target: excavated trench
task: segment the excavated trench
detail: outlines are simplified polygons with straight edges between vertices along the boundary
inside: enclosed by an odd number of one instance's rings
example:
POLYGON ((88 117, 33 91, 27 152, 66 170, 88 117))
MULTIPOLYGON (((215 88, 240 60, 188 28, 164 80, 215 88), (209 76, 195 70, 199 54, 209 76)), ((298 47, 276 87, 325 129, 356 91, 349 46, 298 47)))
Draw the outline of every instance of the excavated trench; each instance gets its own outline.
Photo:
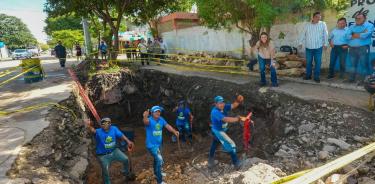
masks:
MULTIPOLYGON (((182 142, 180 151, 177 144, 171 141, 171 135, 164 129, 164 139, 162 151, 165 163, 164 170, 166 174, 165 181, 172 184, 199 183, 268 183, 283 175, 322 165, 341 156, 375 141, 375 118, 374 114, 358 108, 331 102, 305 100, 266 88, 259 88, 255 83, 241 84, 203 77, 189 77, 182 74, 178 75, 155 70, 134 68, 124 68, 119 72, 114 73, 100 72, 88 78, 89 65, 83 62, 76 71, 101 117, 110 117, 121 130, 134 132, 135 152, 126 154, 130 157, 133 172, 137 174, 137 179, 133 183, 155 183, 152 166, 153 162, 145 147, 145 131, 141 120, 143 111, 154 105, 161 105, 166 109, 162 115, 173 127, 176 116, 172 111, 179 100, 186 100, 195 117, 193 124, 194 143, 192 148, 182 142), (238 148, 238 154, 245 164, 239 172, 231 168, 229 156, 219 151, 216 157, 219 164, 212 170, 207 169, 207 154, 212 139, 208 125, 210 111, 213 105, 213 98, 217 95, 223 96, 228 103, 235 99, 236 94, 242 94, 245 98, 244 103, 229 115, 246 115, 250 108, 254 114, 255 128, 255 137, 254 144, 249 151, 242 150, 242 124, 231 124, 228 134, 235 142, 238 148)), ((23 147, 7 176, 21 183, 79 183, 98 184, 102 183, 101 168, 95 154, 93 137, 88 135, 82 122, 90 114, 75 91, 70 98, 61 102, 61 105, 68 107, 71 111, 56 108, 52 108, 47 115, 50 125, 23 147)), ((375 181, 375 160, 373 155, 367 155, 366 161, 358 160, 335 173, 346 174, 351 171, 348 183, 371 183, 371 179, 375 181)), ((121 164, 115 162, 110 169, 112 184, 125 183, 121 171, 121 164)))
MULTIPOLYGON (((100 73, 88 78, 88 68, 84 63, 77 72, 82 83, 86 88, 101 117, 109 116, 119 128, 134 133, 136 149, 132 154, 126 153, 130 157, 133 172, 137 174, 137 180, 131 183, 155 183, 152 167, 152 159, 145 148, 145 131, 141 120, 143 111, 154 105, 161 105, 166 109, 162 115, 173 126, 176 117, 172 110, 180 99, 186 100, 195 116, 193 124, 194 143, 193 149, 182 142, 180 151, 177 144, 171 141, 171 135, 164 129, 164 140, 162 152, 165 161, 164 170, 166 174, 165 181, 172 184, 193 183, 268 183, 281 176, 321 165, 375 141, 375 114, 357 108, 336 103, 304 100, 265 88, 260 88, 254 84, 239 84, 203 77, 190 77, 145 69, 124 69, 116 73, 100 73), (208 125, 210 109, 213 105, 213 98, 217 95, 221 95, 230 103, 238 93, 245 97, 244 103, 230 115, 246 115, 251 108, 254 113, 255 129, 254 145, 247 151, 242 150, 242 124, 231 124, 228 134, 235 142, 238 148, 238 154, 245 164, 238 173, 231 168, 229 155, 220 152, 215 156, 219 164, 212 170, 207 169, 207 154, 212 140, 208 125)), ((90 115, 75 91, 72 96, 60 104, 73 110, 78 119, 73 118, 72 113, 54 108, 49 111, 47 118, 51 124, 23 147, 7 176, 22 183, 79 183, 98 184, 102 183, 101 168, 95 154, 93 137, 87 134, 81 120, 90 115)), ((375 180, 375 160, 373 156, 367 156, 366 162, 359 160, 336 172, 345 174, 352 170, 347 183, 370 183, 371 179, 375 180)), ((110 169, 112 184, 124 183, 124 178, 121 173, 121 164, 115 162, 110 169)))
MULTIPOLYGON (((224 165, 220 170, 210 171, 205 167, 207 154, 210 145, 211 137, 208 126, 210 109, 212 108, 214 95, 222 95, 229 103, 233 100, 236 94, 242 94, 245 98, 245 102, 230 115, 246 115, 250 108, 254 113, 255 129, 255 139, 254 144, 248 152, 242 150, 242 124, 232 124, 228 133, 234 140, 239 149, 239 154, 243 159, 256 157, 272 166, 281 168, 284 172, 289 173, 315 167, 357 148, 361 147, 374 140, 375 120, 374 115, 363 110, 335 103, 315 101, 308 101, 280 93, 251 84, 242 85, 201 77, 189 77, 181 75, 169 74, 154 70, 140 69, 124 69, 120 72, 111 74, 105 73, 95 75, 90 79, 83 75, 79 77, 87 88, 90 96, 102 117, 111 117, 114 123, 122 129, 134 132, 135 136, 136 151, 130 156, 133 170, 138 176, 134 183, 154 183, 152 168, 152 158, 147 152, 144 145, 145 136, 144 127, 141 120, 143 111, 154 105, 162 105, 166 111, 161 115, 173 126, 176 116, 172 111, 179 100, 186 100, 195 117, 193 124, 194 144, 193 149, 182 143, 182 151, 178 150, 177 144, 171 141, 171 134, 164 130, 163 156, 165 161, 164 172, 168 175, 165 177, 167 183, 185 183, 230 182, 227 175, 234 171, 224 165)), ((86 182, 92 184, 101 183, 100 165, 94 155, 94 148, 91 146, 89 153, 90 162, 87 171, 86 182)), ((111 169, 111 179, 113 183, 121 183, 125 180, 120 171, 121 165, 117 162, 111 169)), ((357 175, 354 179, 362 176, 375 177, 374 159, 370 159, 367 172, 357 175)), ((228 165, 230 160, 229 155, 219 153, 217 158, 219 162, 228 165)), ((243 170, 248 169, 251 165, 247 165, 243 170)))

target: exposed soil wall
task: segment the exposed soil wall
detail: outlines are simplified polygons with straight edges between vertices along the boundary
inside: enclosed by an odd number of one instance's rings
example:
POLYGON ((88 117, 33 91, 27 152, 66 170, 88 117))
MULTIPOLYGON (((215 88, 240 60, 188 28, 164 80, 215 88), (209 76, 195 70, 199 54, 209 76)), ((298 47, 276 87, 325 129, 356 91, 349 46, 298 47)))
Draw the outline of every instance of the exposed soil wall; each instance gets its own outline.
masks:
MULTIPOLYGON (((335 103, 331 103, 316 101, 308 101, 273 91, 267 88, 260 88, 253 84, 240 85, 222 81, 199 77, 189 77, 178 75, 168 74, 153 70, 125 70, 119 73, 95 75, 86 85, 90 90, 89 95, 93 99, 101 114, 111 117, 124 126, 129 127, 143 127, 141 120, 142 112, 154 105, 162 105, 166 110, 163 114, 170 124, 174 124, 175 116, 172 110, 179 100, 183 99, 187 101, 195 116, 194 125, 194 131, 198 138, 205 140, 210 139, 208 123, 210 110, 213 104, 213 98, 217 95, 221 95, 230 103, 236 94, 243 94, 246 102, 238 109, 234 111, 231 115, 246 115, 248 109, 252 109, 255 115, 256 129, 256 135, 255 144, 248 156, 256 156, 266 160, 290 173, 304 169, 315 167, 350 151, 361 147, 374 140, 375 118, 371 113, 360 109, 335 103)), ((233 123, 230 128, 229 134, 235 141, 238 147, 242 148, 242 125, 233 123)), ((209 140, 204 151, 208 151, 209 145, 209 140)), ((371 169, 368 173, 375 172, 371 169)))

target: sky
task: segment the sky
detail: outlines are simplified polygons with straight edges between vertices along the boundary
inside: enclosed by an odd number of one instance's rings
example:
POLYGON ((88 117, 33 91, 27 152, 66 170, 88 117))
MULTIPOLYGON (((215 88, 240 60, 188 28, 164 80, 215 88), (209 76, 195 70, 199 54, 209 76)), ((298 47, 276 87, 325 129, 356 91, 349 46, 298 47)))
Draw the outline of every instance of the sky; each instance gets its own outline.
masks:
POLYGON ((39 42, 41 42, 45 43, 48 36, 44 33, 43 29, 45 25, 44 19, 45 20, 47 16, 43 11, 45 0, 0 0, 0 13, 2 13, 20 18, 27 26, 31 32, 39 42))

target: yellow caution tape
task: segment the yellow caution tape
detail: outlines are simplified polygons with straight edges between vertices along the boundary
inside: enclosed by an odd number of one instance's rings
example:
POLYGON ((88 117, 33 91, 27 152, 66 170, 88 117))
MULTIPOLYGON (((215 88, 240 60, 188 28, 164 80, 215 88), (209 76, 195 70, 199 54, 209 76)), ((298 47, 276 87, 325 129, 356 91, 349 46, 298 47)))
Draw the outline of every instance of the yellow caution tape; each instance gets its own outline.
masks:
MULTIPOLYGON (((351 153, 341 157, 322 166, 314 169, 308 172, 297 178, 290 181, 283 183, 294 184, 305 184, 312 183, 329 174, 338 170, 356 160, 374 151, 375 151, 375 142, 351 153)), ((279 181, 274 181, 277 182, 279 181)))
POLYGON ((288 176, 282 178, 276 181, 272 182, 272 184, 282 184, 286 182, 290 181, 307 173, 308 172, 309 172, 313 169, 309 169, 307 170, 298 172, 288 176))
POLYGON ((15 110, 9 111, 1 111, 0 109, 0 117, 3 116, 8 116, 12 114, 19 113, 23 113, 28 112, 39 109, 45 108, 50 106, 54 106, 59 109, 63 110, 63 111, 71 113, 75 121, 77 118, 77 117, 73 110, 72 110, 65 106, 61 105, 57 103, 51 102, 47 102, 45 103, 41 103, 36 105, 30 106, 23 108, 15 110))
POLYGON ((28 69, 15 76, 0 83, 0 87, 4 85, 5 84, 9 83, 11 81, 16 79, 22 75, 34 69, 35 68, 39 67, 38 66, 34 66, 34 67, 28 69))
POLYGON ((15 66, 17 67, 13 67, 11 68, 0 72, 0 76, 2 74, 11 72, 18 69, 20 66, 15 66))
POLYGON ((0 73, 0 78, 4 77, 14 72, 10 71, 9 72, 1 74, 0 73))

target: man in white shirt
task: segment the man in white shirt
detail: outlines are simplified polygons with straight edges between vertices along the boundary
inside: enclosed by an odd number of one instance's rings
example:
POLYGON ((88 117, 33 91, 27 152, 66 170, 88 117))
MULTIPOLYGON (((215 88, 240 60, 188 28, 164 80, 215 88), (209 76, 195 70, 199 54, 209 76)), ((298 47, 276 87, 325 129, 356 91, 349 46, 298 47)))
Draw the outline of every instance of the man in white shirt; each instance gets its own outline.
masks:
POLYGON ((167 45, 163 40, 161 37, 160 40, 161 54, 162 54, 160 58, 165 60, 166 59, 166 55, 165 55, 167 52, 167 45))
POLYGON ((138 47, 140 51, 141 57, 141 61, 143 67, 144 64, 146 60, 147 64, 148 65, 149 65, 148 54, 148 46, 146 45, 146 41, 143 39, 142 39, 140 44, 138 44, 138 47))
POLYGON ((314 76, 314 81, 318 83, 320 82, 320 72, 322 60, 322 55, 323 49, 326 49, 328 45, 328 32, 327 27, 325 22, 321 21, 321 16, 320 12, 315 12, 313 15, 312 21, 305 25, 303 32, 300 36, 299 45, 300 49, 304 43, 306 50, 306 58, 307 62, 306 71, 306 75, 303 80, 310 80, 312 75, 312 62, 315 61, 314 76))

